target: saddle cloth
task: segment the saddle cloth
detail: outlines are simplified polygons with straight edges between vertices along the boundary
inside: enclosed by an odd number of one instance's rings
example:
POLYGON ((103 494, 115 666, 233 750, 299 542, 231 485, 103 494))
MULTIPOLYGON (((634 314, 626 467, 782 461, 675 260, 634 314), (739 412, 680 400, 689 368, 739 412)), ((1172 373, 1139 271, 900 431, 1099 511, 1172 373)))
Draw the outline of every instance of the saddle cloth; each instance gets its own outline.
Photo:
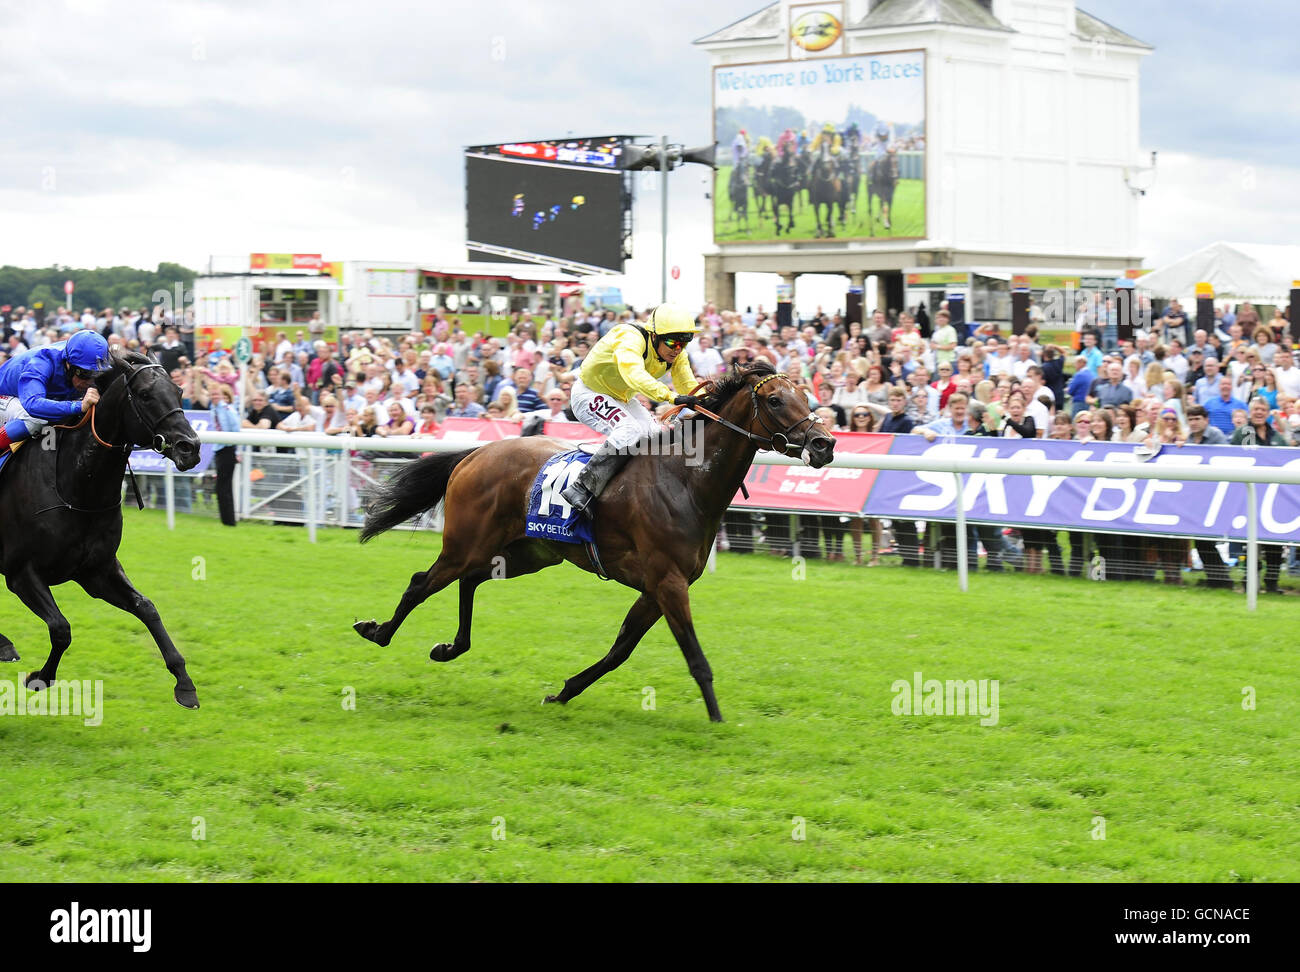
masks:
POLYGON ((577 478, 592 456, 580 450, 576 449, 555 455, 542 466, 531 490, 526 521, 526 534, 529 538, 553 540, 570 543, 594 543, 591 521, 575 511, 561 495, 561 491, 577 478))

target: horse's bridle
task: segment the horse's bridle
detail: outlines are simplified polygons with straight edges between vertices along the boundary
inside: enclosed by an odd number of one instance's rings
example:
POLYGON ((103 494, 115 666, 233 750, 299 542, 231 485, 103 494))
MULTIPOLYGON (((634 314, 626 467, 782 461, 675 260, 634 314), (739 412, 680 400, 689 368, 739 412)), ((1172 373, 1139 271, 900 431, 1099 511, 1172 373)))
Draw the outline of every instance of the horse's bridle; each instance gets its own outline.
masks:
POLYGON ((808 438, 812 425, 821 425, 820 419, 811 411, 805 418, 793 423, 782 430, 773 430, 766 420, 759 400, 758 389, 767 382, 776 379, 782 379, 788 382, 797 393, 797 387, 789 377, 781 373, 775 373, 764 377, 750 386, 751 400, 756 418, 767 434, 766 438, 739 426, 707 410, 696 406, 693 410, 746 437, 763 448, 786 455, 791 447, 790 436, 804 426, 808 425, 797 448, 801 451, 809 446, 808 438))
MULTIPOLYGON (((142 413, 138 402, 132 393, 131 384, 142 372, 153 369, 158 369, 166 374, 166 370, 160 364, 150 363, 138 367, 123 379, 127 401, 140 427, 145 428, 150 439, 150 448, 164 456, 172 447, 164 436, 156 431, 159 425, 174 414, 183 413, 183 409, 178 405, 157 418, 150 424, 142 413)), ((128 441, 122 445, 105 442, 94 430, 92 416, 92 432, 96 441, 104 447, 129 451, 138 445, 128 435, 128 441)))

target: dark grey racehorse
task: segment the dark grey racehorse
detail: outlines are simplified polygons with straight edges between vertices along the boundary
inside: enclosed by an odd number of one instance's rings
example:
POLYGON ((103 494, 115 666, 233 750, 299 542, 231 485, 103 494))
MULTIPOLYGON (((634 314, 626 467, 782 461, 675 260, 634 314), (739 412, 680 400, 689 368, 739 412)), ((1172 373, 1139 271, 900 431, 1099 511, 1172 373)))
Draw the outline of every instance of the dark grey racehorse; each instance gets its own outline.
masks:
POLYGON ((774 149, 767 147, 764 151, 761 158, 755 167, 753 188, 757 206, 757 216, 761 219, 769 210, 771 203, 772 189, 771 180, 775 157, 774 149))
POLYGON ((890 217, 894 193, 899 177, 899 170, 896 150, 890 147, 885 154, 873 160, 868 171, 868 216, 872 235, 874 235, 874 198, 879 196, 881 203, 882 225, 887 230, 892 229, 890 217))
POLYGON ((816 237, 835 237, 833 225, 835 209, 841 203, 841 183, 835 158, 830 152, 829 143, 824 143, 816 156, 809 177, 809 195, 817 226, 816 237), (826 214, 824 224, 822 217, 823 206, 826 214))
POLYGON ((787 217, 785 231, 790 232, 794 228, 793 205, 801 184, 801 180, 798 163, 793 146, 787 144, 783 149, 780 160, 773 166, 771 178, 772 200, 772 210, 776 225, 776 232, 779 236, 783 231, 781 219, 781 208, 785 206, 787 217))
MULTIPOLYGON (((137 353, 114 354, 112 369, 96 380, 102 398, 79 426, 48 429, 10 458, 0 477, 0 567, 10 591, 47 624, 52 649, 43 667, 27 676, 27 687, 37 691, 52 684, 61 658, 71 642, 71 627, 53 598, 51 587, 75 580, 87 593, 137 617, 150 630, 176 683, 173 696, 180 705, 193 709, 199 705, 195 687, 153 604, 133 587, 116 556, 122 533, 121 491, 128 458, 134 446, 151 447, 169 457, 182 472, 194 467, 200 459, 199 440, 181 410, 180 391, 160 365, 137 353)), ((17 661, 19 656, 11 641, 0 633, 0 661, 17 661)))
POLYGON ((840 212, 840 225, 845 227, 849 213, 856 215, 856 203, 861 175, 860 157, 856 140, 846 143, 846 147, 841 153, 838 160, 838 166, 841 183, 840 212))

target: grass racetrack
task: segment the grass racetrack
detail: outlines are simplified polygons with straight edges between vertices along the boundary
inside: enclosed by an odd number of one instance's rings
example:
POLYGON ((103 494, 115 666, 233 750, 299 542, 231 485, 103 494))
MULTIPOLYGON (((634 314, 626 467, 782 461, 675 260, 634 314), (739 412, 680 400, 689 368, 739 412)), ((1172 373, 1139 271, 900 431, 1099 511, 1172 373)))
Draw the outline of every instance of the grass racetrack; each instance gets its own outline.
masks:
MULTIPOLYGON (((171 700, 172 681, 142 625, 67 585, 55 591, 74 628, 61 677, 104 680, 103 725, 88 728, 76 717, 0 716, 5 785, 0 788, 0 881, 513 880, 646 881, 1294 881, 1300 711, 1292 597, 1263 597, 1253 617, 1240 594, 1044 577, 975 575, 963 596, 952 573, 809 562, 807 580, 794 580, 789 560, 728 554, 693 589, 693 613, 728 723, 712 725, 665 623, 656 624, 627 663, 564 708, 539 701, 606 652, 635 594, 566 566, 479 589, 473 650, 445 666, 428 661, 428 648, 455 633, 457 596, 450 588, 416 611, 386 650, 363 641, 349 629, 354 618, 387 617, 412 573, 434 560, 438 537, 400 533, 358 547, 355 532, 322 531, 312 547, 302 529, 181 517, 170 534, 161 513, 129 511, 121 557, 136 585, 155 600, 197 683, 203 708, 186 712, 171 700), (894 716, 890 684, 919 670, 928 678, 1000 680, 998 725, 981 727, 978 716, 894 716), (1258 704, 1242 708, 1248 686, 1258 704)), ((42 663, 49 646, 44 626, 7 594, 3 628, 24 658, 0 669, 8 681, 42 663)))
MULTIPOLYGON (((784 242, 816 239, 816 220, 805 190, 800 190, 794 213, 794 229, 792 233, 775 234, 775 220, 769 211, 760 217, 752 187, 750 191, 748 229, 744 222, 732 218, 733 209, 728 192, 731 166, 725 164, 716 171, 713 200, 715 214, 714 233, 715 242, 784 242)), ((833 227, 836 239, 875 238, 920 238, 925 236, 925 189, 923 181, 918 179, 902 179, 896 185, 891 215, 891 229, 885 229, 881 220, 881 205, 878 197, 875 201, 875 221, 869 223, 867 213, 868 200, 866 178, 864 174, 860 179, 856 213, 849 215, 847 225, 841 228, 837 216, 833 227)), ((787 215, 782 208, 783 225, 787 215)))

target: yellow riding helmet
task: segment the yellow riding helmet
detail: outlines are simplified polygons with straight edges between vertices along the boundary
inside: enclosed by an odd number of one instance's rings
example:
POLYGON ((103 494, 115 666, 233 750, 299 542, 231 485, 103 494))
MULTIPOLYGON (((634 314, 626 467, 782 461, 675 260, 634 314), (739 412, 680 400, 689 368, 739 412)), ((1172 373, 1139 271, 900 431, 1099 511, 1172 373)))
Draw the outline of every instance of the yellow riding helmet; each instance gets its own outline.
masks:
POLYGON ((701 330, 696 323, 694 316, 684 308, 671 304, 660 304, 650 315, 646 324, 646 330, 656 335, 697 333, 701 330))

